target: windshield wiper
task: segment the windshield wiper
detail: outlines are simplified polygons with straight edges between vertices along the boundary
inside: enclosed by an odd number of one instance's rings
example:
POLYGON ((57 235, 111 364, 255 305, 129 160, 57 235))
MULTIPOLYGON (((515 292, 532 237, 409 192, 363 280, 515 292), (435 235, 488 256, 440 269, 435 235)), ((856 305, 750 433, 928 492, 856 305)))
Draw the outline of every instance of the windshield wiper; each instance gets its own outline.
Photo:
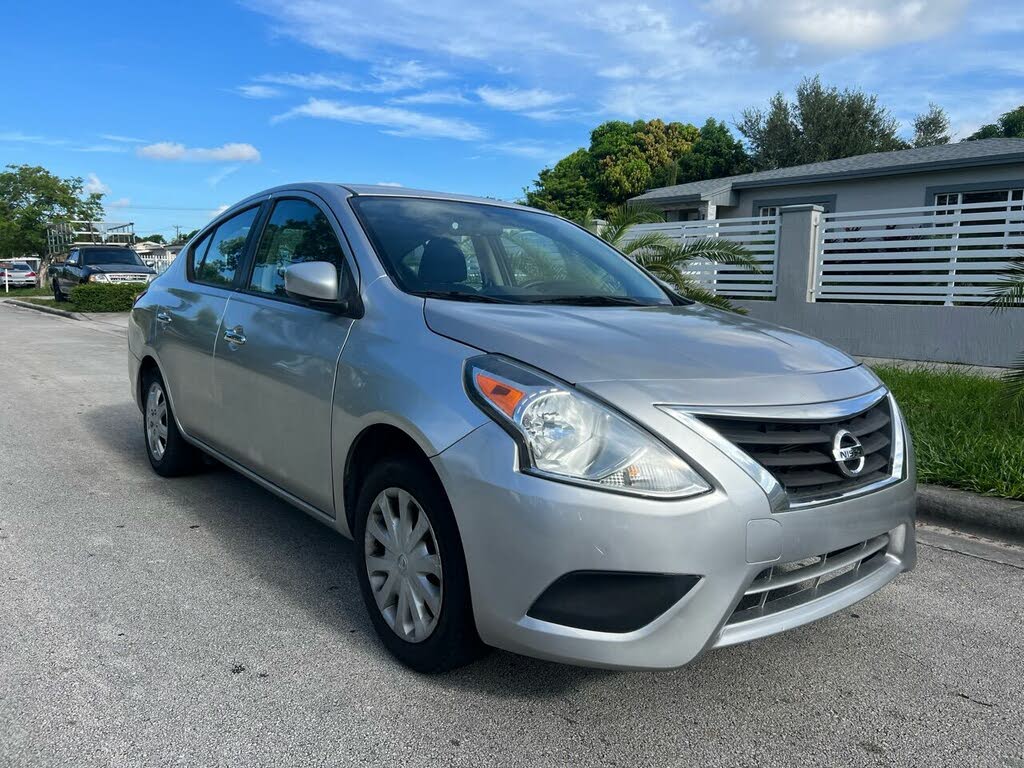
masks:
POLYGON ((590 295, 574 296, 568 295, 566 296, 554 296, 531 299, 529 303, 538 304, 551 304, 585 306, 655 306, 653 302, 646 300, 629 297, 590 295))
POLYGON ((460 301, 486 303, 495 303, 508 304, 521 303, 513 300, 489 295, 472 293, 457 291, 416 291, 414 295, 420 296, 426 298, 433 298, 460 301))

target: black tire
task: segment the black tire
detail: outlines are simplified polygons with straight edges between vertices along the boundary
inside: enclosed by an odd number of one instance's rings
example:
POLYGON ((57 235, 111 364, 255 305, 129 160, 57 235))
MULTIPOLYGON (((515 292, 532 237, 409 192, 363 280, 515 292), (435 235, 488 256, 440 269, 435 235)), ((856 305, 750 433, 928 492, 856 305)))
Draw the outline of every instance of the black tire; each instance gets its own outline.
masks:
POLYGON ((200 465, 201 456, 198 450, 184 439, 176 425, 170 401, 166 394, 166 387, 160 374, 156 369, 148 369, 142 378, 143 424, 143 435, 150 464, 156 473, 165 477, 174 477, 189 474, 197 470, 200 465), (166 436, 163 443, 163 450, 160 456, 151 441, 149 426, 150 412, 154 405, 150 401, 150 392, 155 385, 162 393, 164 408, 162 422, 166 428, 166 436))
POLYGON ((363 480, 356 505, 354 538, 356 574, 367 610, 378 636, 390 652, 402 663, 415 671, 426 674, 446 672, 472 662, 486 651, 477 633, 473 616, 468 576, 461 541, 453 512, 442 485, 425 460, 405 457, 386 458, 373 467, 363 480), (440 613, 433 631, 421 642, 410 642, 398 636, 385 620, 374 598, 364 557, 368 516, 379 494, 389 488, 398 488, 410 494, 426 514, 436 538, 443 574, 443 593, 440 613))
POLYGON ((56 278, 52 282, 53 293, 55 302, 61 302, 65 301, 65 297, 60 290, 56 278))

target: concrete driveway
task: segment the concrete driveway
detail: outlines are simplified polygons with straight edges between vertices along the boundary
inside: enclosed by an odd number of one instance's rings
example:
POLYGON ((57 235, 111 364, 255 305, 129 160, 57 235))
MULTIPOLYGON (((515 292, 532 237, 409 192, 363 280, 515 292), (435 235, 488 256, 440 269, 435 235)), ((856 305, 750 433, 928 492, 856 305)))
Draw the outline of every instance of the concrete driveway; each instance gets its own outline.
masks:
POLYGON ((107 323, 76 321, 0 306, 0 766, 151 766, 426 765, 973 766, 1024 768, 1024 554, 1020 549, 925 531, 918 570, 842 614, 781 636, 710 653, 688 668, 666 673, 615 673, 560 666, 496 652, 473 666, 443 677, 420 677, 393 663, 374 637, 354 583, 351 544, 224 468, 172 482, 156 477, 145 460, 140 416, 128 395, 123 329, 107 323))

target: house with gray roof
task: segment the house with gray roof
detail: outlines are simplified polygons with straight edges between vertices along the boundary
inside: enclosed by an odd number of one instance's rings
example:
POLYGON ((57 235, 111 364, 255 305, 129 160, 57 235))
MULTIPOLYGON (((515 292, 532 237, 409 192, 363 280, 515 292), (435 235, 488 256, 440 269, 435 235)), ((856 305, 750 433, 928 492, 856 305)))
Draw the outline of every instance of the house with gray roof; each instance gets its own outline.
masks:
POLYGON ((668 221, 741 218, 772 215, 787 205, 818 204, 828 212, 837 212, 993 202, 1007 202, 1024 199, 1024 138, 995 138, 889 152, 868 154, 828 161, 652 189, 634 198, 664 211, 668 221))

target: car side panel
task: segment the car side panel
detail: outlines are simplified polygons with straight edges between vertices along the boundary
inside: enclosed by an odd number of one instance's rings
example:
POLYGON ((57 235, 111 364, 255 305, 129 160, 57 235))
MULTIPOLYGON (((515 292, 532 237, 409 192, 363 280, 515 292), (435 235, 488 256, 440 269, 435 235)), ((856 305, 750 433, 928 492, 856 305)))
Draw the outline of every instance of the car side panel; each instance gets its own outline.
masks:
POLYGON ((390 286, 390 277, 380 277, 363 290, 366 315, 354 323, 339 362, 334 395, 332 433, 337 529, 350 537, 345 510, 343 477, 352 445, 366 428, 383 424, 398 428, 414 440, 427 457, 434 456, 490 419, 471 402, 463 387, 464 359, 479 354, 479 350, 435 334, 427 328, 423 316, 423 299, 400 293, 390 286))
POLYGON ((214 361, 214 398, 218 405, 213 423, 224 453, 263 477, 330 515, 334 511, 331 447, 331 412, 337 363, 353 320, 347 317, 267 297, 236 292, 229 301, 216 342, 214 361), (234 344, 224 338, 226 329, 237 329, 246 339, 244 344, 234 344))
POLYGON ((170 321, 162 322, 154 317, 151 345, 158 358, 167 387, 173 394, 173 403, 178 421, 188 434, 220 449, 223 444, 213 426, 216 419, 216 404, 213 394, 213 356, 217 335, 230 293, 226 290, 187 282, 182 275, 180 280, 169 281, 167 288, 154 281, 146 298, 156 316, 163 315, 170 321))

